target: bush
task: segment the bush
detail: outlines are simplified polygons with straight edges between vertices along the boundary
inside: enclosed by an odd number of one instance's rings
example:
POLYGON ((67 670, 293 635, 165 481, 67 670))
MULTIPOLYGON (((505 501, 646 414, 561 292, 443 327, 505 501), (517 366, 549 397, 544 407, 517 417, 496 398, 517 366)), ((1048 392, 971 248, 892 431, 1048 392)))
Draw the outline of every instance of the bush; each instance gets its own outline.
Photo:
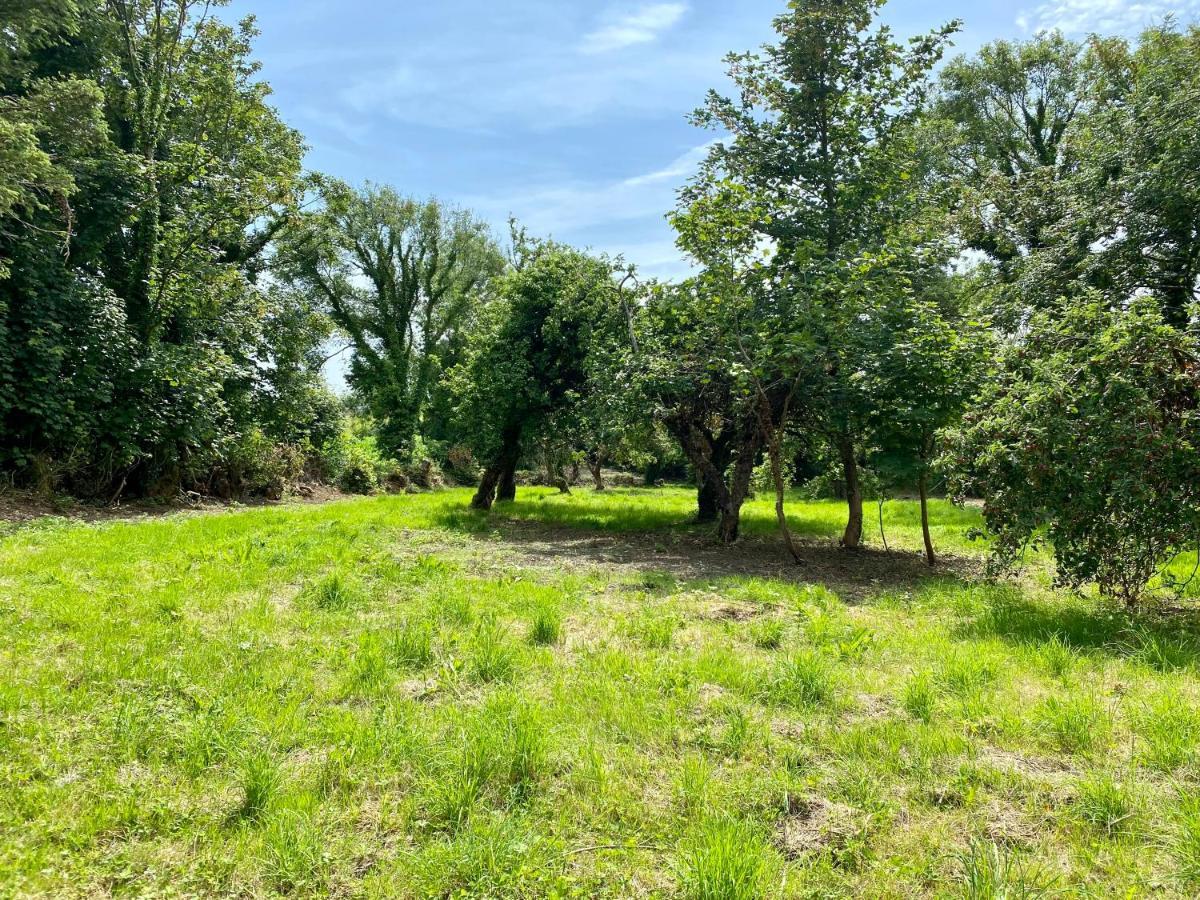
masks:
POLYGON ((252 428, 245 434, 234 438, 212 467, 202 484, 196 484, 206 494, 227 499, 239 499, 247 496, 262 497, 273 500, 281 499, 289 485, 299 478, 304 468, 304 454, 300 448, 274 443, 259 428, 252 428))
POLYGON ((325 479, 347 493, 372 494, 400 474, 399 464, 383 455, 373 434, 370 434, 362 420, 351 420, 335 439, 326 443, 321 452, 322 474, 325 479))
POLYGON ((460 443, 450 447, 446 455, 446 471, 455 482, 464 485, 473 485, 478 482, 481 474, 479 466, 470 448, 460 443))
POLYGON ((1034 317, 1027 335, 1002 359, 1000 373, 951 439, 953 486, 957 497, 981 496, 998 564, 1012 566, 1028 545, 1046 537, 1054 548, 1060 581, 1074 588, 1095 581, 1103 593, 1132 602, 1140 597, 1157 571, 1200 535, 1200 347, 1194 337, 1165 324, 1156 303, 1147 299, 1116 311, 1099 302, 1034 317))

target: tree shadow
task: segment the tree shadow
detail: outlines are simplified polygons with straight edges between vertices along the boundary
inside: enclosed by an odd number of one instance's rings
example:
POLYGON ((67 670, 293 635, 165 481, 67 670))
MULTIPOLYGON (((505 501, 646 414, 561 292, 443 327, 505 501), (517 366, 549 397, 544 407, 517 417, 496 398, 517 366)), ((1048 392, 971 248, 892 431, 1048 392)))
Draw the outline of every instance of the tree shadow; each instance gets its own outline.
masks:
POLYGON ((1034 600, 1011 589, 995 594, 976 616, 963 622, 956 632, 963 637, 993 637, 1015 644, 1042 644, 1056 640, 1078 652, 1099 653, 1140 662, 1160 671, 1175 671, 1200 667, 1200 608, 1166 609, 1151 607, 1133 611, 1095 598, 1071 596, 1049 600, 1034 600))
POLYGON ((446 510, 438 516, 438 525, 499 546, 523 564, 548 566, 561 570, 583 567, 600 567, 642 573, 661 573, 683 582, 710 581, 728 578, 767 578, 795 584, 823 584, 847 602, 860 603, 873 596, 899 591, 912 591, 932 581, 977 579, 982 573, 980 560, 946 556, 938 567, 930 570, 919 553, 867 549, 845 552, 828 538, 801 540, 805 565, 795 565, 778 539, 751 533, 731 548, 716 543, 711 528, 680 517, 677 511, 660 510, 622 520, 614 530, 608 516, 569 506, 556 507, 551 521, 526 517, 528 510, 516 507, 498 508, 492 515, 459 509, 446 510))
POLYGON ((1163 672, 1200 668, 1200 609, 1130 611, 1093 598, 1057 594, 1031 599, 1019 584, 989 581, 982 558, 947 555, 931 570, 920 553, 871 549, 848 552, 837 547, 828 535, 801 539, 805 565, 795 566, 775 535, 753 529, 733 548, 718 545, 709 526, 697 524, 675 507, 601 509, 529 500, 499 507, 491 515, 463 508, 443 510, 437 524, 499 548, 516 563, 562 571, 597 567, 684 582, 716 582, 729 579, 763 578, 796 585, 821 584, 852 605, 899 596, 920 605, 945 606, 962 616, 954 634, 961 639, 998 638, 1014 645, 1039 645, 1055 639, 1081 653, 1098 653, 1138 661, 1163 672))

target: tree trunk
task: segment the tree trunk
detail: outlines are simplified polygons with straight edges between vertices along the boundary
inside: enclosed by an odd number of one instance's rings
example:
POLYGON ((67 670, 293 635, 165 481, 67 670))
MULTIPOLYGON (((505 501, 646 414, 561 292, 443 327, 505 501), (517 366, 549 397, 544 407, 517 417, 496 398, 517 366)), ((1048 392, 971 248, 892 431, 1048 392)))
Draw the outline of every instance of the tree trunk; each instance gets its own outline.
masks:
POLYGON ((548 484, 554 487, 558 490, 560 494, 569 495, 571 492, 568 480, 561 464, 556 458, 548 454, 546 458, 546 471, 548 484))
POLYGON ((471 502, 471 508, 486 511, 491 509, 496 499, 497 493, 497 488, 501 478, 501 463, 496 463, 485 470, 479 487, 471 502))
POLYGON ((740 451, 734 466, 731 482, 720 510, 719 537, 726 546, 735 543, 740 535, 740 513, 745 500, 749 496, 753 472, 759 453, 760 446, 758 439, 747 441, 740 451))
POLYGON ((471 504, 472 508, 490 511, 495 501, 508 502, 515 500, 516 494, 515 472, 521 456, 521 426, 517 425, 508 427, 504 432, 502 445, 497 458, 485 471, 480 486, 471 504))
POLYGON ((717 521, 719 514, 719 493, 712 479, 700 473, 699 477, 698 500, 698 509, 697 522, 702 523, 709 523, 717 521))
POLYGON ((928 478, 926 469, 923 465, 919 478, 919 489, 922 529, 927 561, 930 567, 936 567, 937 559, 931 539, 928 509, 928 487, 927 482, 928 478))
POLYGON ((849 435, 841 435, 838 439, 838 448, 844 470, 848 510, 848 522, 841 543, 845 549, 856 550, 861 548, 862 544, 864 522, 862 488, 860 479, 855 444, 849 435))
POLYGON ((602 461, 598 458, 589 459, 589 469, 593 479, 595 492, 603 492, 607 489, 603 476, 602 461))
POLYGON ((803 560, 800 551, 794 539, 787 521, 785 505, 786 501, 786 486, 782 461, 782 443, 778 429, 773 428, 769 422, 763 422, 764 431, 768 431, 767 438, 769 460, 776 498, 775 506, 778 525, 786 547, 796 563, 802 566, 803 560))
POLYGON ((517 456, 506 460, 502 466, 499 478, 499 486, 497 500, 501 502, 515 502, 517 490, 516 481, 517 456))
POLYGON ((697 522, 702 523, 716 522, 720 518, 722 490, 727 472, 732 461, 731 440, 730 434, 724 433, 709 440, 711 466, 708 475, 703 468, 697 466, 698 481, 698 507, 697 522))

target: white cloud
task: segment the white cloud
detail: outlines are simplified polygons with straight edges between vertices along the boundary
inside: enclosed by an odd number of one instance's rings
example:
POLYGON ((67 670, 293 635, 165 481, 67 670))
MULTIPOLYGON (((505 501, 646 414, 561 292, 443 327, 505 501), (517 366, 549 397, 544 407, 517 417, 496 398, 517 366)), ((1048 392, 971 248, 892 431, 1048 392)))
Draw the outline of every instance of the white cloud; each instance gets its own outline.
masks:
POLYGON ((715 141, 691 148, 655 171, 611 181, 573 181, 568 183, 506 188, 503 192, 463 198, 464 204, 492 221, 501 222, 513 215, 535 235, 554 238, 601 252, 624 256, 646 276, 670 279, 684 277, 691 271, 691 266, 674 244, 674 235, 664 217, 675 207, 677 190, 693 175, 715 141))
POLYGON ((1034 32, 1058 30, 1066 34, 1104 33, 1109 34, 1131 34, 1172 16, 1184 22, 1200 14, 1200 0, 1050 0, 1031 10, 1022 11, 1016 21, 1020 29, 1034 32))
POLYGON ((675 205, 677 191, 696 170, 712 145, 711 141, 687 151, 659 170, 607 183, 584 182, 529 188, 508 188, 502 197, 469 198, 467 205, 500 219, 512 212, 532 233, 571 240, 587 231, 630 221, 661 221, 675 205))
POLYGON ((618 13, 610 12, 602 25, 584 38, 581 48, 585 53, 596 54, 614 51, 641 44, 653 42, 664 32, 678 23, 689 9, 686 3, 673 2, 650 4, 632 12, 618 13))

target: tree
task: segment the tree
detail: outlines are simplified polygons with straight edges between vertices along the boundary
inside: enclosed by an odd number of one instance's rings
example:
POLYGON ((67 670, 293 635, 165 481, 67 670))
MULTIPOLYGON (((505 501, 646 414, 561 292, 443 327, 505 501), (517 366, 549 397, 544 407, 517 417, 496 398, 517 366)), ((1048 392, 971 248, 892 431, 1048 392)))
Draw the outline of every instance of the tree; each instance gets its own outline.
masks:
POLYGON ((677 285, 655 286, 638 321, 639 352, 634 360, 630 380, 642 401, 680 446, 696 474, 698 485, 698 522, 717 522, 719 540, 730 545, 739 537, 741 509, 750 492, 753 473, 762 455, 762 436, 755 401, 748 384, 735 373, 737 351, 722 305, 709 290, 713 284, 696 278, 677 285))
MULTIPOLYGON (((930 117, 950 176, 958 180, 956 223, 965 246, 982 253, 997 265, 1001 278, 1010 284, 1018 278, 1029 255, 1047 246, 1068 209, 1062 183, 1072 175, 1075 163, 1071 147, 1077 123, 1087 107, 1085 48, 1057 33, 1047 33, 1025 42, 1000 41, 984 46, 975 57, 954 59, 940 74, 940 91, 930 117)), ((1009 317, 1019 322, 1020 309, 1009 317)))
MULTIPOLYGON (((842 545, 856 549, 862 541, 863 521, 859 461, 865 442, 862 400, 841 354, 846 331, 855 327, 857 316, 841 286, 853 271, 855 258, 886 243, 888 231, 911 215, 916 197, 911 189, 912 131, 928 88, 928 76, 957 25, 950 25, 901 46, 886 27, 872 27, 883 0, 794 0, 774 24, 781 40, 761 53, 729 56, 729 71, 740 92, 733 99, 711 92, 705 106, 694 114, 695 124, 731 133, 732 140, 714 145, 697 179, 681 193, 681 213, 675 217, 683 247, 708 267, 735 271, 765 270, 757 276, 769 289, 799 296, 799 301, 777 296, 775 308, 805 310, 809 318, 786 329, 819 347, 829 406, 822 419, 840 458, 847 487, 849 514, 842 545)), ((785 357, 811 356, 801 348, 780 347, 785 357)), ((785 385, 794 379, 771 377, 767 380, 785 385)))
POLYGON ((10 261, 10 277, 0 280, 0 406, 5 466, 28 470, 35 460, 85 492, 173 490, 225 459, 228 450, 255 428, 252 399, 262 383, 260 348, 270 298, 255 285, 266 243, 288 219, 300 173, 301 141, 268 104, 269 91, 250 56, 255 31, 251 20, 229 27, 187 0, 111 0, 93 3, 52 2, 34 10, 9 0, 31 32, 6 38, 2 56, 5 119, 28 149, 30 134, 54 167, 50 178, 26 179, 18 217, 0 226, 0 256, 10 261))
POLYGON ((604 348, 629 339, 616 276, 615 264, 551 242, 522 242, 517 249, 517 264, 494 285, 495 301, 482 312, 479 329, 468 346, 464 363, 453 374, 459 398, 457 410, 463 432, 472 435, 473 448, 486 467, 472 506, 489 510, 497 499, 504 501, 516 498, 515 472, 524 451, 546 437, 561 442, 570 431, 573 414, 590 398, 597 384, 612 382, 598 370, 605 360, 613 358, 604 348))
POLYGON ((1029 543, 1045 538, 1053 547, 1061 581, 1076 588, 1095 580, 1103 593, 1132 602, 1140 596, 1157 570, 1200 537, 1200 347, 1195 338, 1165 324, 1154 300, 1137 300, 1127 310, 1094 295, 1089 302, 1072 305, 1060 314, 1041 312, 1032 319, 1027 336, 1003 353, 996 378, 967 415, 952 444, 957 496, 981 496, 998 563, 1011 565, 1029 543))
POLYGON ((365 396, 379 427, 385 450, 400 453, 410 449, 435 385, 443 371, 449 350, 459 339, 462 327, 485 301, 489 282, 502 271, 503 259, 486 226, 467 212, 445 208, 436 201, 424 202, 401 197, 391 188, 369 186, 358 191, 336 180, 325 180, 321 191, 322 209, 306 215, 281 249, 278 271, 296 288, 303 291, 324 308, 353 344, 350 383, 365 396))
POLYGON ((1118 297, 1150 292, 1160 300, 1167 322, 1181 329, 1188 326, 1200 296, 1200 149, 1194 137, 1200 127, 1200 26, 1180 32, 1171 24, 1146 31, 1135 49, 1122 40, 1096 41, 1090 57, 1092 96, 1085 129, 1078 139, 1079 175, 1070 185, 1072 220, 1061 241, 1065 246, 1054 261, 1067 278, 1074 277, 1118 297))
POLYGON ((869 421, 875 444, 871 456, 872 469, 886 482, 917 486, 926 559, 931 567, 938 564, 929 522, 929 479, 938 455, 941 431, 957 423, 986 378, 993 341, 986 324, 963 316, 961 298, 970 284, 966 278, 947 276, 939 258, 923 259, 918 253, 899 257, 872 260, 861 273, 866 294, 867 322, 858 335, 863 342, 857 349, 864 391, 874 398, 869 421))

